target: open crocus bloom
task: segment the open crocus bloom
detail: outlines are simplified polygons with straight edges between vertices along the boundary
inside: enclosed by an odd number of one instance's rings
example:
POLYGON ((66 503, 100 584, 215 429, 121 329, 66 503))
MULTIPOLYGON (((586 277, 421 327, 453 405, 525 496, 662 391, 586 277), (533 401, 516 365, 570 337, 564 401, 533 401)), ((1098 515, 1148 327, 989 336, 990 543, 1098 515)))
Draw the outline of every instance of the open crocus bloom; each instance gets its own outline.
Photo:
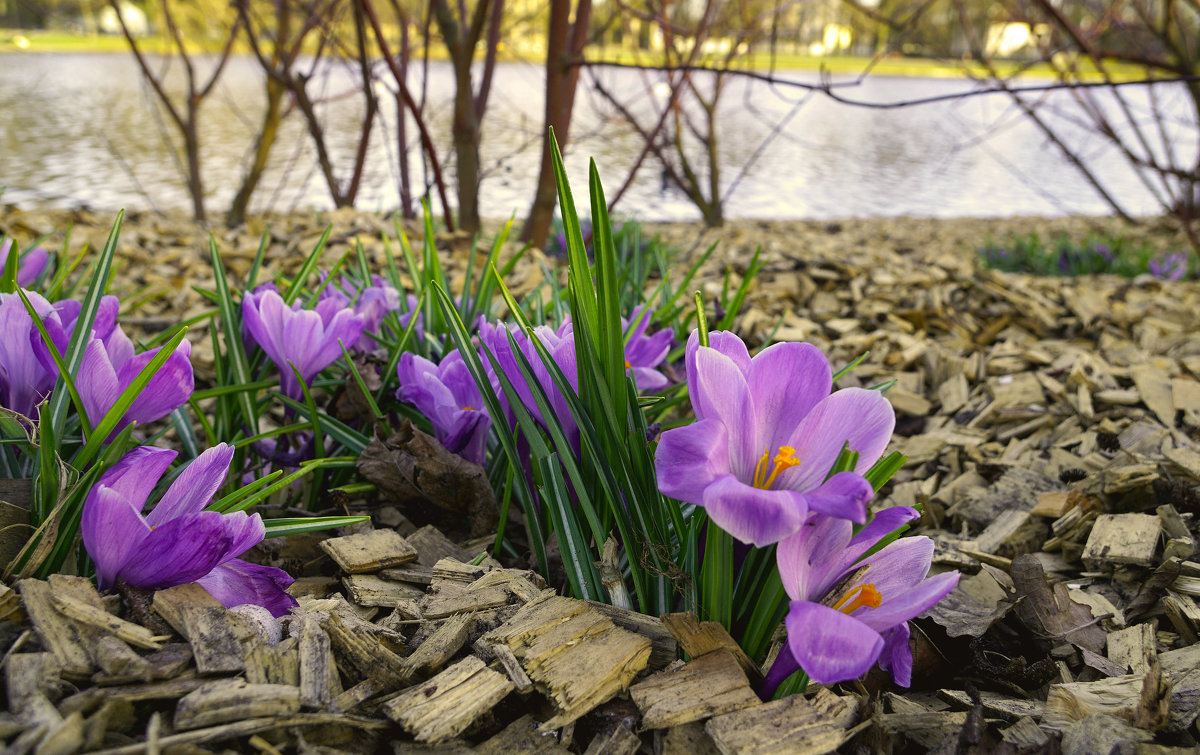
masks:
POLYGON ((862 475, 883 453, 894 427, 894 413, 888 401, 877 391, 849 387, 831 394, 832 372, 824 354, 808 343, 777 343, 750 357, 744 343, 731 332, 711 332, 709 347, 699 346, 697 333, 692 332, 686 351, 688 390, 697 422, 663 433, 655 457, 659 488, 665 495, 704 507, 711 520, 738 540, 758 546, 769 545, 797 532, 811 510, 861 523, 866 517, 865 505, 874 491, 862 475), (827 476, 845 443, 860 455, 854 470, 827 476))
POLYGON ((254 603, 265 606, 278 617, 296 603, 283 589, 293 580, 279 569, 251 564, 234 558, 262 540, 266 532, 260 516, 237 512, 226 514, 204 510, 226 477, 234 448, 220 443, 202 453, 181 472, 149 514, 142 516, 149 494, 176 456, 174 451, 151 447, 136 447, 104 473, 88 495, 83 508, 80 528, 84 544, 95 564, 99 586, 104 590, 120 579, 135 587, 159 589, 197 581, 227 606, 254 603))
POLYGON ((293 364, 305 382, 309 384, 317 374, 342 356, 342 345, 348 348, 357 342, 363 331, 365 320, 335 298, 320 300, 314 310, 301 309, 298 301, 289 308, 277 291, 261 288, 243 299, 243 315, 246 331, 279 368, 282 393, 294 399, 302 399, 303 392, 292 370, 293 364))
POLYGON ((869 524, 853 535, 851 522, 818 514, 811 515, 798 533, 778 543, 777 560, 782 583, 791 600, 785 622, 788 639, 763 683, 763 694, 769 696, 791 673, 801 668, 815 681, 828 684, 860 677, 876 663, 891 672, 896 682, 904 687, 911 683, 912 659, 907 622, 930 608, 952 590, 960 577, 955 571, 927 578, 934 546, 933 541, 923 536, 897 539, 866 558, 862 557, 885 537, 920 514, 910 507, 895 507, 881 510, 869 524))
POLYGON ((432 423, 438 440, 447 450, 477 464, 484 464, 487 434, 491 426, 491 419, 487 412, 480 392, 458 351, 451 351, 436 365, 430 361, 410 352, 402 354, 397 367, 400 388, 396 397, 417 407, 432 423))

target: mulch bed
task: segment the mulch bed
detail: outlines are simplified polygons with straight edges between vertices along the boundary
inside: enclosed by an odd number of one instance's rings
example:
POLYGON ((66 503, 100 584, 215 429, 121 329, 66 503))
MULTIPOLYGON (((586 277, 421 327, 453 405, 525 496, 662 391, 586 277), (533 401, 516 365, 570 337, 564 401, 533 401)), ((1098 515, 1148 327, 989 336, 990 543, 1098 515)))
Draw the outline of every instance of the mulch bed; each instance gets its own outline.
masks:
MULTIPOLYGON (((896 221, 734 225, 710 263, 714 272, 745 270, 749 244, 764 243, 765 264, 737 326, 744 336, 813 341, 839 366, 868 350, 871 355, 841 385, 899 381, 888 393, 899 415, 894 447, 910 457, 876 505, 921 504, 925 513, 918 531, 937 540, 935 567, 960 569, 965 577, 950 596, 913 625, 917 660, 912 690, 898 689, 884 674, 764 704, 751 691, 761 673, 719 628, 680 614, 656 618, 565 598, 522 565, 472 562, 488 538, 456 543, 431 526, 418 527, 388 501, 371 502, 372 524, 332 538, 297 537, 258 548, 257 559, 290 568, 302 606, 280 626, 248 611, 228 611, 191 585, 144 595, 100 596, 86 579, 25 580, 0 593, 0 648, 4 648, 8 711, 0 714, 0 734, 11 752, 250 750, 441 752, 792 753, 909 751, 1078 753, 1195 751, 1200 703, 1200 559, 1196 559, 1196 492, 1200 477, 1200 284, 1108 277, 1045 279, 977 269, 965 239, 1032 221, 896 221)), ((132 316, 148 328, 201 305, 186 287, 205 280, 196 229, 147 218, 127 234, 130 257, 156 260, 150 267, 128 266, 128 290, 159 285, 168 295, 132 316)), ((312 219, 281 234, 271 264, 294 265, 319 227, 312 219)), ((335 239, 374 236, 391 225, 371 216, 335 215, 335 239)), ((218 238, 234 269, 258 243, 254 229, 218 238)), ((664 234, 704 248, 694 229, 671 227, 664 234)), ((533 285, 537 266, 518 268, 516 286, 533 285)), ((32 228, 58 218, 9 215, 32 228)))

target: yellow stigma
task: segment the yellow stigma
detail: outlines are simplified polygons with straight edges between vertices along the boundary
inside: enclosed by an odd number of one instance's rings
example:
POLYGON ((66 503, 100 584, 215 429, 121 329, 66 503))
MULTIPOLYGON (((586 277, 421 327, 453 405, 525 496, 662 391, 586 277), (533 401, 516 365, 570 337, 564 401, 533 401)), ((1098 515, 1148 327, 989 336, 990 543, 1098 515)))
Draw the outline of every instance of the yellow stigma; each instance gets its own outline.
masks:
POLYGON ((770 487, 781 472, 800 463, 800 460, 796 457, 794 448, 789 446, 779 446, 779 453, 773 458, 774 466, 770 466, 770 457, 769 448, 765 449, 757 465, 753 482, 754 487, 762 489, 770 489, 770 487))
POLYGON ((848 615, 861 607, 878 608, 882 602, 882 596, 873 584, 864 584, 849 591, 832 607, 848 615))
POLYGON ((475 407, 467 405, 468 406, 464 406, 459 410, 466 411, 475 411, 476 409, 475 407))
POLYGON ((629 360, 625 360, 625 368, 627 369, 631 369, 632 367, 631 363, 629 360))

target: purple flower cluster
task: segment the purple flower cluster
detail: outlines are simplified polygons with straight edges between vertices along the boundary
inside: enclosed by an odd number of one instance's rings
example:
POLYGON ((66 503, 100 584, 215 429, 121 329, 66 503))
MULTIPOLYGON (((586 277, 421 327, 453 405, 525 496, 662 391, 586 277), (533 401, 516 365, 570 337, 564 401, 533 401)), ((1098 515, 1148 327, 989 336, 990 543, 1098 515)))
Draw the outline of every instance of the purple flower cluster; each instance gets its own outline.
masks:
MULTIPOLYGON (((397 397, 414 405, 432 421, 437 437, 447 449, 477 463, 483 463, 487 437, 492 421, 484 406, 482 396, 458 352, 453 350, 438 365, 413 354, 403 354, 397 367, 400 386, 397 397)), ((529 364, 536 383, 544 391, 555 419, 562 427, 571 447, 579 451, 579 432, 565 397, 553 380, 534 343, 519 326, 487 323, 482 317, 477 324, 481 361, 511 425, 515 416, 501 387, 500 372, 509 378, 522 405, 536 421, 546 427, 546 421, 534 398, 534 388, 520 377, 519 358, 523 356, 529 364), (498 373, 489 355, 500 365, 498 373)), ((633 309, 630 320, 621 319, 626 333, 625 348, 626 366, 640 390, 651 392, 665 388, 671 382, 658 368, 666 358, 672 342, 670 330, 647 333, 653 313, 641 307, 633 309)), ((578 381, 573 327, 569 318, 558 329, 542 326, 535 327, 532 332, 562 372, 573 390, 578 391, 578 381)))
POLYGON ((1167 253, 1149 261, 1148 270, 1154 277, 1164 280, 1177 281, 1183 278, 1188 270, 1188 254, 1181 251, 1167 253))
POLYGON ((732 333, 713 332, 706 348, 693 332, 686 349, 687 381, 696 422, 663 433, 655 458, 659 487, 664 494, 703 507, 712 522, 742 542, 762 546, 778 543, 777 558, 781 579, 791 600, 786 620, 788 639, 762 689, 767 696, 798 668, 819 682, 830 683, 858 677, 878 661, 900 684, 909 684, 911 666, 907 622, 941 599, 957 583, 957 572, 927 579, 933 544, 926 537, 898 540, 863 558, 884 538, 918 514, 911 508, 884 509, 855 535, 852 522, 866 522, 866 504, 875 492, 862 473, 881 457, 894 427, 894 411, 880 392, 854 388, 831 392, 832 374, 828 361, 813 345, 798 343, 776 343, 751 358, 744 343, 732 333), (846 444, 860 455, 853 470, 828 474, 846 444))
POLYGON ((204 510, 225 480, 233 454, 233 448, 223 443, 206 450, 182 470, 150 512, 143 515, 150 493, 176 456, 174 451, 150 447, 135 448, 104 473, 89 493, 84 504, 80 526, 83 542, 95 564, 100 589, 112 587, 119 579, 137 588, 160 589, 191 582, 197 582, 228 607, 249 603, 265 606, 276 616, 282 615, 297 602, 284 591, 293 579, 280 569, 253 564, 235 558, 263 539, 266 531, 260 516, 238 512, 226 514, 204 510))
MULTIPOLYGON (((379 345, 370 335, 378 333, 387 311, 399 311, 401 305, 400 292, 380 276, 372 276, 371 285, 359 285, 343 276, 339 287, 327 286, 321 294, 320 301, 335 301, 337 308, 351 307, 354 313, 363 318, 363 333, 354 344, 348 344, 346 348, 364 352, 374 351, 379 345)), ((418 303, 417 298, 409 293, 405 301, 407 311, 398 317, 401 327, 406 327, 418 303)), ((420 314, 416 313, 418 317, 415 333, 418 339, 424 337, 420 314)))
MULTIPOLYGON (((32 417, 36 406, 52 389, 58 373, 50 351, 20 298, 15 294, 0 294, 0 405, 27 417, 32 417)), ((75 381, 90 422, 95 425, 115 403, 118 397, 160 350, 154 349, 138 354, 117 321, 119 302, 115 296, 105 296, 101 300, 75 381)), ((160 419, 187 401, 194 387, 189 342, 184 339, 138 396, 118 424, 117 430, 131 422, 145 423, 160 419)), ((81 308, 79 301, 65 300, 52 304, 36 293, 27 290, 26 294, 60 355, 65 353, 76 326, 81 308)))

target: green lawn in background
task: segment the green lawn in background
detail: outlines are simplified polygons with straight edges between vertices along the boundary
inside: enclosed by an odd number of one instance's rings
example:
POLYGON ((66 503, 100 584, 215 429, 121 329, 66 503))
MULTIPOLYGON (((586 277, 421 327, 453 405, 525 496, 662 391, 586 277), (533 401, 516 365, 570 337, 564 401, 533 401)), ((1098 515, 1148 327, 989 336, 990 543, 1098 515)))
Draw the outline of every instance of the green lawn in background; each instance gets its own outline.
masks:
MULTIPOLYGON (((737 60, 734 67, 745 70, 788 72, 825 70, 834 74, 850 75, 868 73, 872 75, 945 78, 972 77, 986 78, 987 73, 983 66, 969 61, 893 56, 877 59, 855 56, 818 56, 789 53, 756 53, 737 60)), ((0 52, 55 53, 112 52, 124 53, 129 50, 121 35, 81 35, 57 31, 0 29, 0 52)), ((587 52, 588 60, 652 66, 660 64, 655 53, 615 47, 592 47, 587 52)), ((1031 66, 1017 62, 999 61, 995 65, 1003 76, 1023 70, 1027 76, 1039 78, 1056 78, 1055 72, 1043 63, 1031 66)), ((1118 81, 1145 78, 1144 70, 1132 65, 1110 64, 1109 70, 1118 81)), ((158 37, 148 37, 138 40, 146 52, 154 53, 168 50, 166 40, 158 37)), ((718 56, 708 56, 700 60, 701 65, 720 66, 725 63, 718 56)), ((1085 62, 1080 65, 1082 78, 1090 78, 1095 69, 1085 62)), ((519 57, 501 54, 511 60, 524 59, 536 64, 542 63, 535 55, 519 57)), ((444 59, 444 50, 436 47, 431 51, 433 59, 444 59)), ((217 51, 224 40, 213 40, 212 48, 217 51)))

